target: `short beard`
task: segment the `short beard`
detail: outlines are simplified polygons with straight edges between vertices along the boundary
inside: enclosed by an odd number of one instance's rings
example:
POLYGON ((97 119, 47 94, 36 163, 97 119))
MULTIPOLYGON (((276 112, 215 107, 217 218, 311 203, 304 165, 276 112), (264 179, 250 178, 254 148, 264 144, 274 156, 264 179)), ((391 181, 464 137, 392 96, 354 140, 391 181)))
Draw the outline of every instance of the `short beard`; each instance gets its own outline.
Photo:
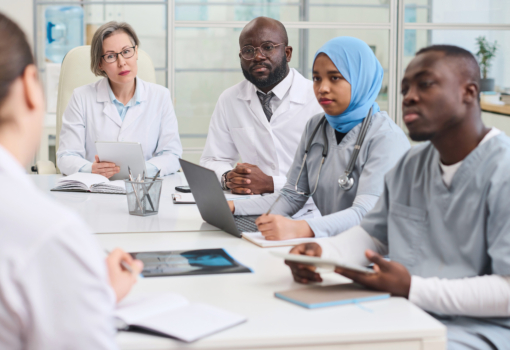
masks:
POLYGON ((261 89, 275 85, 282 81, 286 77, 287 71, 287 62, 284 55, 282 59, 280 64, 275 67, 273 71, 271 71, 267 78, 257 78, 248 71, 241 67, 243 72, 244 77, 258 88, 261 89))
POLYGON ((418 142, 427 141, 431 140, 434 136, 436 134, 432 133, 409 133, 409 138, 410 136, 411 140, 418 142))

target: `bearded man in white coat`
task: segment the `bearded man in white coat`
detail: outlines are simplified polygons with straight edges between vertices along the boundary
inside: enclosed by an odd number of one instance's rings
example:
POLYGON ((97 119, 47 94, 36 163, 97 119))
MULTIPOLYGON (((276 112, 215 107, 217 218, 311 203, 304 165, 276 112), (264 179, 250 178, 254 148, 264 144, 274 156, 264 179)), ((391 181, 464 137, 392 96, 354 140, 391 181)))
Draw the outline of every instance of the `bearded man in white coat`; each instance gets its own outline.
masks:
MULTIPOLYGON (((200 164, 215 171, 224 189, 239 194, 258 194, 278 192, 286 184, 286 175, 291 165, 307 121, 313 116, 323 111, 314 95, 312 81, 305 78, 295 69, 290 69, 289 65, 292 55, 292 47, 288 45, 287 31, 281 22, 265 17, 259 17, 246 24, 239 37, 241 67, 246 80, 224 91, 219 98, 211 119, 207 140, 200 164), (240 158, 243 162, 236 165, 240 158)), ((319 214, 311 198, 303 209, 294 216, 298 217, 310 211, 319 214)))

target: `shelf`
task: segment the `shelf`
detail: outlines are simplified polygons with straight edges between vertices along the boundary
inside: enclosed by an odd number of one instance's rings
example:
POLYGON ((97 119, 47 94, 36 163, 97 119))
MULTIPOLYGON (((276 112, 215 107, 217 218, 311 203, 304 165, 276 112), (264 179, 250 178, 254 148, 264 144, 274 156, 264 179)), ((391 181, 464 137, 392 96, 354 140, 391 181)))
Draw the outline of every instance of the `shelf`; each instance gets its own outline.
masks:
POLYGON ((506 105, 498 105, 481 102, 481 108, 483 111, 497 113, 506 115, 510 116, 510 105, 504 104, 506 105))

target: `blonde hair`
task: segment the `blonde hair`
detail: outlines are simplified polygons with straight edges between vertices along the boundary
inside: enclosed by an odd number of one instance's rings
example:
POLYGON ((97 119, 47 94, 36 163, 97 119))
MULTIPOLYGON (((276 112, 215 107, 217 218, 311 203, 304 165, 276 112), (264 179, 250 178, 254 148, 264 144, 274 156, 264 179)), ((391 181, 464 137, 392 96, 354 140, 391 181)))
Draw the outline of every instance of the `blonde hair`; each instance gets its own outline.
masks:
POLYGON ((99 68, 100 63, 103 55, 103 44, 104 40, 116 32, 123 32, 128 35, 133 45, 139 47, 139 40, 134 30, 128 23, 112 21, 105 24, 98 28, 94 35, 92 39, 91 46, 91 71, 97 76, 102 76, 107 77, 106 73, 99 68))

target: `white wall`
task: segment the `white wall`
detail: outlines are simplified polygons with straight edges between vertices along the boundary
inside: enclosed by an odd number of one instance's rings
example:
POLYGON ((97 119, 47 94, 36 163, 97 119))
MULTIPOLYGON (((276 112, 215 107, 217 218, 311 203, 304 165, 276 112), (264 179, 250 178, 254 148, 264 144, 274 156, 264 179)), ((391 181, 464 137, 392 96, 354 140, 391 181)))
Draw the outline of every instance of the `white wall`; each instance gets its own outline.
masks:
POLYGON ((8 16, 13 20, 23 29, 27 36, 28 40, 33 47, 33 0, 0 0, 0 12, 8 16))

